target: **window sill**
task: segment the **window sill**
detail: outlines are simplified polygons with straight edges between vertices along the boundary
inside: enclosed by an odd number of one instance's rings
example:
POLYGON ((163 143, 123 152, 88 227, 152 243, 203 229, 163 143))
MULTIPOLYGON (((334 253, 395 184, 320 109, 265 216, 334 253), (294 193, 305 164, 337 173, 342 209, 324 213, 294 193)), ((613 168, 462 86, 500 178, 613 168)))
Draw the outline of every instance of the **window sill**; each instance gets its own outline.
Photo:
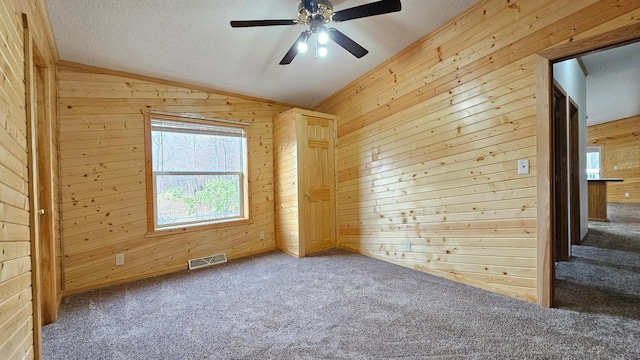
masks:
POLYGON ((147 231, 145 238, 164 236, 193 232, 198 232, 210 230, 220 228, 234 226, 245 225, 251 223, 251 219, 233 219, 231 220, 214 222, 188 226, 182 226, 170 227, 158 229, 147 231))

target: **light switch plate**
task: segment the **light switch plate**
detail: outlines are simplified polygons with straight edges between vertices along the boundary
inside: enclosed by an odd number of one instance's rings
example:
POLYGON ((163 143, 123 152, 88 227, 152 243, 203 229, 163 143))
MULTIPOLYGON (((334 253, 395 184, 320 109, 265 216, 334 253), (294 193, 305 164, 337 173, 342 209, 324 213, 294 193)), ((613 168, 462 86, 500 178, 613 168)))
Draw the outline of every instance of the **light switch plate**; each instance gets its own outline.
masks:
POLYGON ((518 174, 529 174, 529 160, 518 160, 518 174))

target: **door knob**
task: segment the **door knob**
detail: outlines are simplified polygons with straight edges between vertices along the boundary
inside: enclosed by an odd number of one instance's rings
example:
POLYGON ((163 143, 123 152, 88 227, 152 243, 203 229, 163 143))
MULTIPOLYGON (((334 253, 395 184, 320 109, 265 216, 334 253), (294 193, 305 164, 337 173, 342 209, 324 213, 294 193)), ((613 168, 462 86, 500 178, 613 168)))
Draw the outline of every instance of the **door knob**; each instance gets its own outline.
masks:
POLYGON ((37 212, 37 214, 42 215, 46 214, 45 213, 45 209, 41 208, 43 209, 38 209, 37 212))
POLYGON ((311 197, 309 193, 305 193, 305 197, 308 199, 312 198, 311 197))

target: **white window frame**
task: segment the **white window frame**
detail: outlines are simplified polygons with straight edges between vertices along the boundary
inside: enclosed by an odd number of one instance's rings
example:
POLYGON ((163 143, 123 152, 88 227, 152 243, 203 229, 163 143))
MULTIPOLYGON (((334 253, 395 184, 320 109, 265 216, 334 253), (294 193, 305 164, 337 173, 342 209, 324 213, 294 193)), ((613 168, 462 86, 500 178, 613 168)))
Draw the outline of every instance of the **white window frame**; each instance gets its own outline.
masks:
MULTIPOLYGON (((145 158, 147 198, 147 225, 148 235, 153 235, 198 230, 202 230, 224 226, 237 225, 250 222, 250 204, 249 159, 248 140, 246 135, 249 124, 240 122, 212 119, 199 116, 195 117, 190 115, 172 114, 148 111, 145 115, 145 158), (234 171, 227 172, 213 171, 153 171, 153 150, 152 133, 156 127, 151 124, 153 120, 167 121, 173 124, 182 123, 187 127, 194 124, 241 129, 244 134, 242 172, 234 171), (182 222, 174 224, 158 224, 156 184, 157 177, 164 175, 228 175, 240 177, 240 212, 239 216, 182 222)), ((182 131, 173 129, 172 132, 186 133, 193 132, 186 129, 182 131)))
POLYGON ((591 179, 598 179, 602 177, 602 147, 598 145, 593 145, 595 146, 587 146, 586 152, 587 156, 587 158, 589 153, 598 153, 599 161, 599 168, 597 173, 589 172, 590 168, 586 168, 586 175, 588 180, 591 179))

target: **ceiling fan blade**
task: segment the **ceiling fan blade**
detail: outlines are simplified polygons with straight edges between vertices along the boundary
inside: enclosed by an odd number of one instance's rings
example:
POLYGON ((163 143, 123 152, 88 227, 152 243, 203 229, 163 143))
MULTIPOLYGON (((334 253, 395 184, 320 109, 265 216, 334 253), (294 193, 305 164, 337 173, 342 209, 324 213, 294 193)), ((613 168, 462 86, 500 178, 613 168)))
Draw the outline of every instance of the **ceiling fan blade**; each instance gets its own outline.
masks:
POLYGON ((350 38, 334 28, 328 29, 329 38, 358 58, 365 56, 368 52, 368 51, 350 38))
POLYGON ((291 25, 297 25, 299 21, 297 20, 248 20, 244 21, 231 21, 230 23, 231 27, 247 27, 268 26, 291 25))
POLYGON ((298 52, 298 43, 303 40, 306 37, 304 36, 308 37, 307 32, 308 31, 304 31, 294 43, 282 59, 279 64, 282 65, 286 65, 290 64, 297 54, 298 52))
POLYGON ((378 15, 400 11, 401 9, 401 0, 383 0, 372 3, 366 4, 335 12, 332 17, 333 22, 338 22, 373 16, 378 15))

